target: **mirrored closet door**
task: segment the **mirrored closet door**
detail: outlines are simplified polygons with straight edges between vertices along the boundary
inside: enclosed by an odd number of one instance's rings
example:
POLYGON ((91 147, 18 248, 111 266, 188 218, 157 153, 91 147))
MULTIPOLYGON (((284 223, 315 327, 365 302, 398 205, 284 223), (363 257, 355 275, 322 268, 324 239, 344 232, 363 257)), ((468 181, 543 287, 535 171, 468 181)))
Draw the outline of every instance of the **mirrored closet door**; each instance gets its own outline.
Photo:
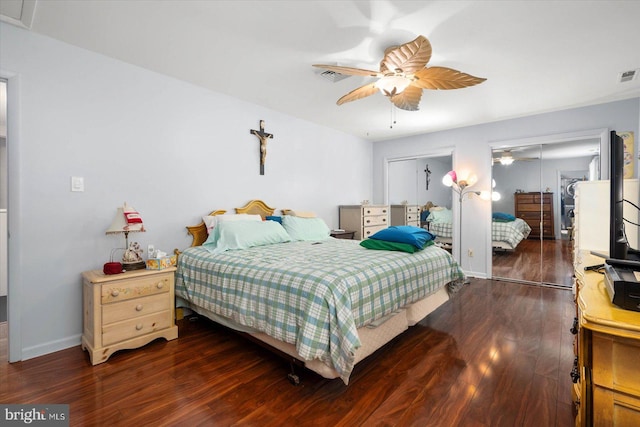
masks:
POLYGON ((574 194, 575 182, 599 179, 599 159, 600 139, 586 139, 573 141, 494 149, 492 174, 496 185, 495 190, 501 194, 501 200, 493 202, 492 233, 493 237, 492 276, 516 281, 570 287, 572 283, 572 253, 574 194))
POLYGON ((443 221, 447 221, 446 226, 447 230, 439 235, 437 241, 447 248, 451 249, 453 224, 452 205, 452 191, 442 183, 442 179, 452 168, 452 154, 446 155, 420 156, 388 161, 387 190, 387 202, 391 208, 391 216, 390 225, 401 225, 407 223, 400 213, 407 210, 402 207, 416 207, 420 210, 418 226, 429 228, 428 214, 438 209, 437 217, 443 221))

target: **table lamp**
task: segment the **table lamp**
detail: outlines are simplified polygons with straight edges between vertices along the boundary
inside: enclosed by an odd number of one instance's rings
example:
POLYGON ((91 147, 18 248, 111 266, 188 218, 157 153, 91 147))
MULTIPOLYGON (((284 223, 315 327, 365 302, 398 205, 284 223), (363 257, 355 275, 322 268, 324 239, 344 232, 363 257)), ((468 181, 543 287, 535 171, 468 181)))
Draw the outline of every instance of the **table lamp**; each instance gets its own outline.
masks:
POLYGON ((122 233, 125 237, 125 248, 118 248, 113 250, 110 262, 105 264, 104 269, 104 274, 115 274, 124 271, 143 269, 147 266, 141 256, 143 251, 136 241, 129 245, 128 236, 130 232, 145 232, 144 225, 139 213, 125 202, 123 207, 118 207, 116 214, 110 226, 106 231, 106 234, 111 234, 122 233), (119 249, 124 249, 124 254, 121 263, 113 261, 113 252, 119 249))

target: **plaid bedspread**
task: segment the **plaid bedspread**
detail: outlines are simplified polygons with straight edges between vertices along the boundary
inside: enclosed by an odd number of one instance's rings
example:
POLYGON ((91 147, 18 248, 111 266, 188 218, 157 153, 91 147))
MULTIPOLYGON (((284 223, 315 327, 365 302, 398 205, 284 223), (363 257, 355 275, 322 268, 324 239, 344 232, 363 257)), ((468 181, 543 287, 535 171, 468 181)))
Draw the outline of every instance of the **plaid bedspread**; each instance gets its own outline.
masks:
MULTIPOLYGON (((523 220, 517 217, 514 221, 504 222, 492 221, 492 241, 504 242, 510 245, 514 249, 523 239, 527 238, 531 231, 530 226, 523 220)), ((437 237, 448 238, 452 238, 452 223, 429 223, 429 231, 435 234, 437 237)))
POLYGON ((523 220, 517 217, 514 221, 504 222, 492 221, 492 240, 497 241, 504 242, 510 245, 514 249, 523 239, 527 238, 531 231, 530 226, 523 220))
POLYGON ((448 252, 432 246, 414 254, 364 249, 354 240, 330 239, 318 244, 310 242, 292 242, 214 254, 201 247, 188 248, 179 257, 176 278, 176 294, 197 306, 296 346, 298 353, 306 360, 319 359, 335 368, 346 384, 353 368, 354 352, 360 345, 357 329, 398 309, 431 294, 450 282, 463 278, 463 273, 448 252))

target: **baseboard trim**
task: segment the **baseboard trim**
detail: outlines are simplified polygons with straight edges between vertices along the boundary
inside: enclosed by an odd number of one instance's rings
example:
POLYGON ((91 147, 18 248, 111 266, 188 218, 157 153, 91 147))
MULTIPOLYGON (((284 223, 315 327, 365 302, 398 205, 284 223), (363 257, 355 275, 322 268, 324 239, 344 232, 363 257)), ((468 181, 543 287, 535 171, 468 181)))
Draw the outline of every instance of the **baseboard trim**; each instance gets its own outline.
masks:
POLYGON ((81 333, 73 336, 60 339, 29 347, 22 348, 22 360, 27 360, 77 346, 81 345, 81 333))

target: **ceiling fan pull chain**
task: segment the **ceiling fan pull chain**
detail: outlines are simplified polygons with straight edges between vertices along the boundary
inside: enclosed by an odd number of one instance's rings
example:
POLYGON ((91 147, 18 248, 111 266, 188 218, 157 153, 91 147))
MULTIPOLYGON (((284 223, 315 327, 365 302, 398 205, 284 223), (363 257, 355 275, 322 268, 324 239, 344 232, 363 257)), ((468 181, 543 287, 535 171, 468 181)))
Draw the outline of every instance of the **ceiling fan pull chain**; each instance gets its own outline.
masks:
POLYGON ((390 129, 393 129, 393 127, 396 123, 396 112, 394 109, 394 104, 391 104, 390 117, 390 129))

